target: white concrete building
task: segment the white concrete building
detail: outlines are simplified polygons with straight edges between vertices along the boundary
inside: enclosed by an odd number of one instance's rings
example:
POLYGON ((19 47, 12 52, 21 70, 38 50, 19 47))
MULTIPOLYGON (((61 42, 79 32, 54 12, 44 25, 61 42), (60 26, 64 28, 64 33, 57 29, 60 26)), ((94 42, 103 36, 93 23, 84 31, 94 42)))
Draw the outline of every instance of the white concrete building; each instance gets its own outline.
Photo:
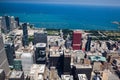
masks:
POLYGON ((21 58, 22 64, 22 68, 24 72, 25 75, 29 74, 30 69, 33 64, 33 54, 31 53, 22 53, 21 58))

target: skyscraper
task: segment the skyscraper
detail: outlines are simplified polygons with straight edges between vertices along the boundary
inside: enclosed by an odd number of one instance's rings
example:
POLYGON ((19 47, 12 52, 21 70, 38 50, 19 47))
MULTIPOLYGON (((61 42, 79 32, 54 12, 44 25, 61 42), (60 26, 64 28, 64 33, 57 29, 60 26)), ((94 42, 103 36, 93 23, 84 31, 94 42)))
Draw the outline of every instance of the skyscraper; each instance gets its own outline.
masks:
POLYGON ((37 43, 35 47, 35 62, 38 64, 42 64, 40 63, 44 64, 46 60, 46 50, 45 52, 46 48, 46 44, 44 43, 37 43))
POLYGON ((9 22, 10 20, 10 31, 14 30, 17 26, 17 21, 16 23, 15 18, 16 17, 12 16, 8 18, 10 18, 9 22))
POLYGON ((0 80, 5 80, 5 73, 3 69, 0 69, 0 80))
POLYGON ((64 54, 63 67, 63 72, 65 75, 69 75, 71 71, 71 65, 70 67, 71 61, 71 54, 66 53, 64 54))
POLYGON ((7 57, 5 51, 4 44, 3 43, 3 39, 1 35, 0 36, 0 69, 3 69, 6 75, 8 75, 10 71, 8 62, 7 57))
POLYGON ((71 48, 72 41, 70 40, 66 40, 65 43, 65 47, 68 48, 66 49, 71 48))
POLYGON ((90 51, 91 39, 92 38, 88 36, 88 37, 85 47, 85 51, 90 51))
POLYGON ((5 33, 9 33, 10 31, 10 20, 9 16, 3 16, 2 19, 2 31, 5 33))
POLYGON ((17 26, 19 26, 19 17, 15 17, 15 21, 17 22, 17 26))
POLYGON ((22 42, 24 47, 28 45, 28 32, 27 27, 27 23, 23 23, 25 24, 22 24, 23 32, 22 42))
POLYGON ((33 53, 26 52, 28 53, 24 52, 23 52, 21 56, 22 66, 22 68, 24 72, 24 74, 28 75, 31 67, 33 64, 33 53))
POLYGON ((0 35, 2 32, 1 30, 2 26, 2 17, 0 17, 0 35))
POLYGON ((35 33, 34 34, 34 45, 37 43, 47 43, 47 33, 43 32, 37 32, 35 33))
POLYGON ((73 41, 72 46, 73 50, 80 50, 81 49, 82 37, 82 33, 79 31, 74 31, 73 34, 73 41))
POLYGON ((6 43, 5 44, 5 49, 8 61, 9 65, 12 66, 13 66, 13 64, 15 56, 14 44, 12 42, 8 42, 6 43))

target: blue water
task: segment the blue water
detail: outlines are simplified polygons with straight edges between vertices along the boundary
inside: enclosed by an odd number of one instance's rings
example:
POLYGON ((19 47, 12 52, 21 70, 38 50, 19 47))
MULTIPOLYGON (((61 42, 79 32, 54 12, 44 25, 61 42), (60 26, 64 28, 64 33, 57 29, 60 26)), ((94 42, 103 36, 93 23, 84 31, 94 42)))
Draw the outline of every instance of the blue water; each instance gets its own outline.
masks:
POLYGON ((28 22, 35 25, 35 27, 51 28, 64 29, 76 29, 93 30, 118 30, 118 26, 114 24, 110 23, 113 21, 120 21, 120 7, 101 6, 94 6, 76 5, 58 4, 36 4, 28 3, 30 4, 24 3, 0 3, 0 16, 7 15, 13 16, 17 16, 19 17, 21 22, 28 22))

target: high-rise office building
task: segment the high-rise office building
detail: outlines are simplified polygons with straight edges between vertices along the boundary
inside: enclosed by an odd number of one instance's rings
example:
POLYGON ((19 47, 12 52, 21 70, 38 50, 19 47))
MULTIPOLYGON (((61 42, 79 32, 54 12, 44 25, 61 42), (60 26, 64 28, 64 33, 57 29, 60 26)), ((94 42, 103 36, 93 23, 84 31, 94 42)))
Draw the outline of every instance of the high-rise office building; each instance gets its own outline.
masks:
POLYGON ((13 16, 11 16, 9 22, 10 20, 10 31, 14 30, 17 26, 17 22, 15 21, 15 17, 13 16))
POLYGON ((15 56, 14 44, 12 42, 8 42, 6 43, 5 44, 5 49, 8 61, 9 65, 12 66, 13 66, 13 64, 15 56))
POLYGON ((2 17, 0 17, 0 35, 2 32, 1 30, 2 26, 2 17))
POLYGON ((27 27, 27 23, 23 23, 25 24, 22 24, 23 32, 22 42, 24 47, 28 45, 28 32, 27 27))
POLYGON ((9 16, 3 16, 2 19, 2 31, 5 33, 9 33, 10 31, 10 20, 9 16))
POLYGON ((15 21, 17 22, 17 26, 21 25, 19 23, 19 17, 15 17, 15 21))
POLYGON ((0 69, 0 80, 5 80, 5 73, 3 69, 0 69))
POLYGON ((44 64, 46 60, 46 43, 37 43, 35 47, 35 57, 34 55, 35 59, 35 62, 38 64, 44 64))
POLYGON ((85 74, 87 78, 87 80, 90 80, 91 78, 92 69, 92 65, 90 64, 90 60, 86 59, 82 60, 81 58, 80 63, 76 62, 78 63, 74 62, 73 72, 75 73, 73 75, 75 80, 80 80, 76 78, 78 78, 77 74, 78 75, 79 74, 85 74))
POLYGON ((3 69, 6 75, 8 75, 10 71, 8 62, 7 57, 5 51, 4 44, 3 43, 3 39, 1 35, 0 36, 0 69, 3 69))
POLYGON ((34 33, 34 43, 33 41, 34 45, 37 43, 47 43, 47 33, 43 32, 38 32, 34 33))
POLYGON ((22 64, 22 68, 24 72, 25 75, 28 75, 30 71, 30 69, 33 64, 33 54, 31 53, 24 53, 26 52, 22 53, 21 58, 22 64))
POLYGON ((60 65, 60 53, 58 52, 55 53, 54 51, 50 51, 50 55, 49 59, 50 63, 50 67, 55 67, 57 69, 60 65))
POLYGON ((64 54, 63 67, 63 72, 65 75, 69 75, 71 71, 71 65, 70 67, 71 61, 71 54, 64 53, 66 54, 64 54))
POLYGON ((81 67, 76 67, 76 70, 75 71, 77 75, 80 74, 86 74, 86 75, 88 79, 89 80, 90 80, 91 77, 92 67, 80 66, 81 67))
POLYGON ((7 32, 10 32, 10 20, 9 16, 5 16, 5 20, 6 24, 7 32))
POLYGON ((88 37, 85 47, 85 51, 90 51, 91 39, 92 38, 88 36, 88 37))
POLYGON ((61 65, 62 67, 63 65, 63 60, 64 58, 62 53, 64 52, 58 52, 60 51, 50 49, 49 57, 49 61, 50 67, 54 67, 60 71, 61 69, 61 71, 62 72, 61 68, 62 69, 61 65))
POLYGON ((72 48, 71 47, 72 41, 71 40, 67 40, 66 39, 65 44, 66 49, 72 48))
POLYGON ((73 34, 73 41, 72 46, 73 50, 80 50, 81 48, 82 43, 81 45, 82 42, 82 33, 79 31, 74 31, 73 34))
POLYGON ((16 22, 14 16, 2 16, 0 19, 1 24, 0 22, 2 32, 6 34, 13 30, 17 27, 17 20, 16 22))

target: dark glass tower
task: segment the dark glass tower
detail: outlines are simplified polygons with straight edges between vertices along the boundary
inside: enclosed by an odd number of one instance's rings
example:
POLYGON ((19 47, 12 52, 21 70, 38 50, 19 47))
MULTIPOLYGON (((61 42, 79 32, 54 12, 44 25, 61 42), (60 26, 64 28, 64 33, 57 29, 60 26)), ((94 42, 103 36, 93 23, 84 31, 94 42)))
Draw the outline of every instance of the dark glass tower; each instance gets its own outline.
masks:
POLYGON ((28 32, 27 27, 27 23, 23 23, 25 24, 22 24, 23 32, 22 42, 24 47, 27 46, 28 46, 28 32))
POLYGON ((8 61, 9 65, 12 66, 13 66, 13 63, 15 56, 14 44, 10 42, 6 43, 5 44, 5 49, 8 61))
POLYGON ((10 31, 10 24, 9 17, 7 16, 5 16, 5 19, 7 30, 10 31))
POLYGON ((15 20, 17 22, 17 26, 19 26, 19 17, 16 17, 15 20))
POLYGON ((71 55, 69 54, 64 54, 63 67, 63 72, 65 75, 69 75, 71 71, 71 65, 70 67, 71 59, 71 55))
POLYGON ((37 43, 35 47, 35 63, 40 64, 45 64, 46 58, 46 43, 37 43))
POLYGON ((88 36, 87 42, 85 47, 85 51, 90 51, 91 40, 92 38, 88 36))
POLYGON ((41 32, 43 33, 39 32, 35 32, 37 33, 34 33, 34 45, 37 43, 47 43, 47 33, 41 32))
POLYGON ((8 16, 3 16, 2 23, 2 28, 4 32, 5 33, 9 33, 10 31, 10 17, 8 16))

